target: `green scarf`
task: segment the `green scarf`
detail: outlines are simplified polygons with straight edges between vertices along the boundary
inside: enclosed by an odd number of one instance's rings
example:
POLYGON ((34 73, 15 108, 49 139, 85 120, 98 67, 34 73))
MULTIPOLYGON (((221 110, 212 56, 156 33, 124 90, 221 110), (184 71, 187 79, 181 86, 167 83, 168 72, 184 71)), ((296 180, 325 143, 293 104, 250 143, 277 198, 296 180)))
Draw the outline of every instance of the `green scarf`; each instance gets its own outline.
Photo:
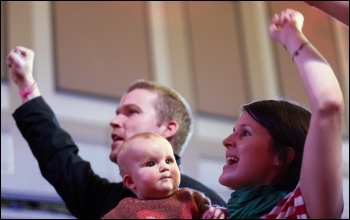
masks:
POLYGON ((232 193, 230 198, 227 204, 227 211, 229 219, 246 219, 259 218, 270 211, 271 211, 273 207, 287 195, 287 192, 275 189, 275 187, 268 185, 265 185, 254 188, 245 188, 237 190, 232 193))

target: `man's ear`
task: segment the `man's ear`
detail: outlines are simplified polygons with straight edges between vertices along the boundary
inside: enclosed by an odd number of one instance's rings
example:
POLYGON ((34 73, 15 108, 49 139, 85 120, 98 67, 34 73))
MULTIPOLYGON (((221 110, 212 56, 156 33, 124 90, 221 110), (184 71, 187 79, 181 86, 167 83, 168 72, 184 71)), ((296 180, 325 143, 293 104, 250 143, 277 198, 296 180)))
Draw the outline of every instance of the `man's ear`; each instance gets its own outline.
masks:
POLYGON ((127 174, 123 176, 123 182, 125 186, 131 190, 133 190, 136 186, 133 181, 131 177, 132 176, 130 176, 127 174))
POLYGON ((167 139, 175 135, 176 131, 177 132, 179 128, 178 122, 174 121, 176 120, 170 120, 172 121, 168 121, 166 124, 162 125, 164 126, 163 132, 162 130, 163 135, 161 135, 167 139))

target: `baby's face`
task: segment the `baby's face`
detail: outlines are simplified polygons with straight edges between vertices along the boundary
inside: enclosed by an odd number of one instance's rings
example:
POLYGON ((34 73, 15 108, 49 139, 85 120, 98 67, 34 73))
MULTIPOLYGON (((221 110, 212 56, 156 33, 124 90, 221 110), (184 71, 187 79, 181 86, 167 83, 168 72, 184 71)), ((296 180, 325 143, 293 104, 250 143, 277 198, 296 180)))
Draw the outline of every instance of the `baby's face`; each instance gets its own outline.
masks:
POLYGON ((139 198, 148 199, 152 198, 153 199, 164 198, 173 194, 177 189, 180 183, 180 172, 174 156, 173 150, 169 142, 163 138, 154 138, 150 139, 142 139, 136 140, 132 144, 128 158, 129 172, 131 178, 134 184, 133 191, 139 198))

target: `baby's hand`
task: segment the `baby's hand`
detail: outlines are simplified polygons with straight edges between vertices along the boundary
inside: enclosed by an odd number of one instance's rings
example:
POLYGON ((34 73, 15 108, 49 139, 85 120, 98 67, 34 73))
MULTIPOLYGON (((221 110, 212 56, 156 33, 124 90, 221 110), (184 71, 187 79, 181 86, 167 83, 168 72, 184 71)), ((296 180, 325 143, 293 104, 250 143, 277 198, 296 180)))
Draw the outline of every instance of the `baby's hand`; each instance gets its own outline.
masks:
POLYGON ((226 208, 220 207, 216 207, 212 206, 203 214, 202 219, 226 219, 227 215, 226 208))

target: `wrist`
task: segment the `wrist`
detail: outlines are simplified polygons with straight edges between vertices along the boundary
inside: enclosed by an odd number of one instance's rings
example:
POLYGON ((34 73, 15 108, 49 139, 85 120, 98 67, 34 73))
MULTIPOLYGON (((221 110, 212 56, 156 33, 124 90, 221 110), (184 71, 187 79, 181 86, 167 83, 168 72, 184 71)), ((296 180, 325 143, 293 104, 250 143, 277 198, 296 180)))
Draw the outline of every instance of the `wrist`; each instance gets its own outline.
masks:
POLYGON ((304 35, 302 33, 298 34, 294 33, 295 34, 291 34, 291 36, 285 41, 283 45, 284 47, 290 55, 292 57, 298 49, 303 42, 308 42, 308 41, 304 35))
POLYGON ((23 89, 20 89, 19 94, 19 95, 21 98, 23 102, 27 100, 28 100, 29 96, 33 96, 32 95, 37 88, 37 84, 35 81, 33 82, 28 86, 26 86, 20 87, 23 89))
POLYGON ((23 91, 27 90, 29 87, 35 83, 35 79, 33 78, 23 78, 25 77, 18 79, 18 77, 15 81, 14 79, 14 82, 17 86, 20 92, 23 91))
POLYGON ((294 62, 295 58, 295 57, 299 56, 299 54, 306 45, 310 43, 306 41, 307 42, 302 42, 298 48, 299 49, 296 49, 293 53, 291 57, 293 62, 294 62))

